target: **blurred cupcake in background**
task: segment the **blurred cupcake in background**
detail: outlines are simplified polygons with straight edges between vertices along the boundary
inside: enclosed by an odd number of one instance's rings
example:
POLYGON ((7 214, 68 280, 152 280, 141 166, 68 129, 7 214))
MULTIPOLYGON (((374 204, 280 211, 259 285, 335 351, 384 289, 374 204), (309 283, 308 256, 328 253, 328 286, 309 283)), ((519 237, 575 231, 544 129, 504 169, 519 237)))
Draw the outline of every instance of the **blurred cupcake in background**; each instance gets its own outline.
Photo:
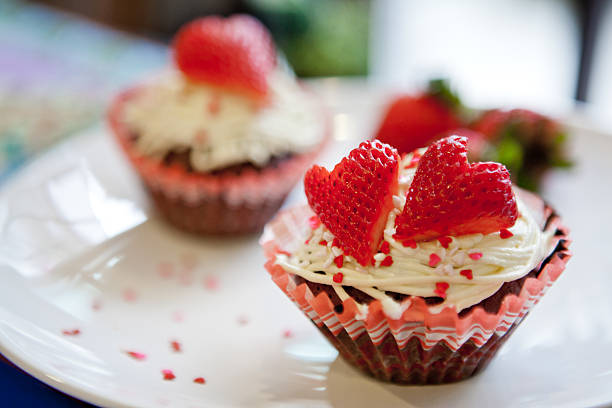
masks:
POLYGON ((282 204, 286 196, 326 141, 329 130, 328 116, 318 100, 289 73, 279 68, 274 44, 267 30, 254 18, 243 14, 226 18, 212 16, 199 19, 184 26, 175 37, 172 50, 176 67, 121 93, 113 102, 109 111, 109 120, 113 133, 144 182, 159 212, 172 224, 181 229, 197 233, 232 234, 258 231, 282 204))

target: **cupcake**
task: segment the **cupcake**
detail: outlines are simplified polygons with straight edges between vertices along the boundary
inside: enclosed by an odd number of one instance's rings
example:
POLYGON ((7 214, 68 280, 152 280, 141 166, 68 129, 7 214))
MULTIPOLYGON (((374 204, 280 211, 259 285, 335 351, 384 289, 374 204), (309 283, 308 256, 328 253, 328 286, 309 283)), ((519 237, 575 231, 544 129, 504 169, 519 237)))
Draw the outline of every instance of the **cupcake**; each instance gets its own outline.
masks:
POLYGON ((569 258, 567 233, 555 211, 536 196, 512 186, 508 172, 503 165, 491 162, 469 163, 467 157, 467 137, 451 136, 402 157, 391 147, 378 141, 364 142, 330 171, 314 165, 305 176, 305 190, 309 205, 283 211, 266 226, 261 241, 267 257, 266 267, 273 280, 319 329, 347 362, 377 379, 404 384, 435 384, 463 380, 482 370, 563 270, 569 258))
POLYGON ((270 35, 258 21, 244 14, 228 18, 208 17, 193 21, 180 30, 173 43, 174 68, 121 93, 113 102, 109 111, 109 121, 115 137, 140 175, 158 210, 169 222, 181 229, 197 233, 244 233, 260 230, 279 208, 290 190, 324 144, 329 129, 327 115, 314 96, 277 64, 276 52, 270 35))

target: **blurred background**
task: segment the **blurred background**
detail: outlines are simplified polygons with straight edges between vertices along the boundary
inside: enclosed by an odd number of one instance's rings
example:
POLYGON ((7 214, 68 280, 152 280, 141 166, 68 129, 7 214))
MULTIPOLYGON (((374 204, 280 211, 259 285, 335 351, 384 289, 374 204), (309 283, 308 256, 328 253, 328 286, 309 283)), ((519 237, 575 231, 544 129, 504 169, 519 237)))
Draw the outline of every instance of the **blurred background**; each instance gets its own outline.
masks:
POLYGON ((612 3, 604 0, 465 0, 460 2, 448 0, 425 1, 407 0, 75 0, 1 0, 0 6, 0 181, 33 154, 62 138, 99 120, 111 95, 123 86, 171 63, 167 46, 180 25, 194 18, 208 14, 252 13, 266 24, 296 73, 302 77, 348 77, 347 81, 361 81, 393 89, 409 89, 434 76, 447 76, 468 104, 478 107, 497 106, 511 107, 520 106, 555 114, 567 112, 579 101, 587 101, 589 109, 605 114, 612 111, 612 101, 606 96, 612 92, 612 83, 606 79, 612 70, 612 3))

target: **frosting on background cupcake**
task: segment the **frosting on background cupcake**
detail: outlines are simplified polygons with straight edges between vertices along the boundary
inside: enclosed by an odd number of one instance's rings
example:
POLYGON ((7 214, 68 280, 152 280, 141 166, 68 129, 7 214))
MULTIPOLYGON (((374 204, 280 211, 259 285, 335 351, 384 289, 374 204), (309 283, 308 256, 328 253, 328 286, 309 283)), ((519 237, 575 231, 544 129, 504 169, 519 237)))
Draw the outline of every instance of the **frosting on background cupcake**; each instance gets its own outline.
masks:
POLYGON ((190 151, 190 163, 194 170, 205 172, 240 164, 249 163, 257 167, 263 167, 273 158, 309 152, 321 143, 325 133, 322 110, 314 96, 302 88, 292 76, 277 69, 268 76, 269 87, 267 99, 264 105, 245 94, 233 92, 203 83, 194 82, 178 72, 167 72, 145 86, 126 107, 123 119, 137 137, 135 147, 144 155, 162 158, 170 152, 190 151))

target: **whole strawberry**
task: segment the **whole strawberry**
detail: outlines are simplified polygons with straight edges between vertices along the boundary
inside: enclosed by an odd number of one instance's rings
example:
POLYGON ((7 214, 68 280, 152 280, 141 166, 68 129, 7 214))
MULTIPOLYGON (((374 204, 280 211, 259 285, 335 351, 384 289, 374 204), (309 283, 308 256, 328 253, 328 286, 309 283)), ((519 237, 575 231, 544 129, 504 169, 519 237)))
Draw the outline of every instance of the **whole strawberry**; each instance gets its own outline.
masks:
POLYGON ((195 81, 204 82, 214 85, 249 94, 257 99, 265 96, 268 90, 267 76, 276 67, 276 51, 270 35, 264 26, 255 18, 245 15, 237 15, 227 18, 213 16, 197 19, 184 26, 176 35, 173 45, 175 62, 184 75, 195 81))
POLYGON ((484 112, 470 127, 474 130, 483 134, 488 144, 479 155, 479 160, 489 160, 503 163, 510 170, 516 184, 526 189, 537 190, 542 177, 546 170, 552 167, 567 167, 572 163, 567 159, 564 149, 564 145, 567 135, 558 123, 551 119, 535 112, 523 109, 514 109, 509 111, 499 110, 492 110, 484 112))
POLYGON ((467 156, 467 137, 451 136, 440 140, 430 146, 420 159, 416 172, 406 197, 406 202, 402 213, 396 217, 394 238, 403 243, 421 240, 427 240, 446 235, 456 236, 475 233, 487 234, 512 227, 519 215, 508 171, 502 164, 489 162, 469 163, 467 156))
POLYGON ((380 244, 388 213, 393 207, 392 196, 398 192, 398 179, 399 157, 397 151, 390 146, 377 141, 367 141, 362 143, 329 172, 325 168, 315 165, 305 174, 305 192, 310 206, 322 222, 338 240, 340 247, 346 255, 352 256, 364 266, 370 263, 380 244))
POLYGON ((443 133, 461 127, 461 121, 457 113, 460 106, 459 99, 452 93, 444 82, 439 80, 435 80, 430 82, 429 91, 418 95, 405 95, 394 100, 388 108, 376 135, 376 139, 394 146, 400 154, 407 153, 426 145, 437 139, 443 133))

